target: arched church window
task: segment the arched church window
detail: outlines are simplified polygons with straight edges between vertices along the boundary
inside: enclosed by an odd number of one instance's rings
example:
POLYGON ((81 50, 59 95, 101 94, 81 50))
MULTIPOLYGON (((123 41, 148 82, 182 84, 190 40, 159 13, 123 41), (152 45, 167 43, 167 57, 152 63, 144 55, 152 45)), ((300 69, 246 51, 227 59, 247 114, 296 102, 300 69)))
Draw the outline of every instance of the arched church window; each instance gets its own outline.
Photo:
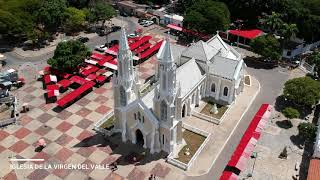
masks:
POLYGON ((122 106, 126 106, 127 102, 127 101, 124 88, 121 86, 120 89, 120 103, 122 106))
POLYGON ((134 114, 134 119, 136 120, 137 119, 136 114, 135 112, 134 114))
POLYGON ((141 115, 139 111, 138 114, 138 119, 141 120, 141 115))
POLYGON ((223 93, 224 96, 228 96, 228 87, 225 87, 223 93))
POLYGON ((162 144, 164 144, 164 133, 162 136, 162 144))
POLYGON ((167 105, 165 101, 163 100, 161 103, 161 108, 160 106, 161 110, 161 120, 166 121, 167 119, 167 105))
POLYGON ((145 121, 144 120, 144 116, 142 116, 142 120, 143 124, 145 121))
POLYGON ((212 83, 211 88, 211 92, 215 92, 215 83, 212 83))

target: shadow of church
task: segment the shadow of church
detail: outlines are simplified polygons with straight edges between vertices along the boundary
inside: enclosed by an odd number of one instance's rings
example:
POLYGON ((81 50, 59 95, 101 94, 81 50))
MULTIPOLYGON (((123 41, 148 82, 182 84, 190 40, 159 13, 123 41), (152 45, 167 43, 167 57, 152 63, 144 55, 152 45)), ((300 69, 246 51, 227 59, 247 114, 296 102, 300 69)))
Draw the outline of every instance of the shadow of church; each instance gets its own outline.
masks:
MULTIPOLYGON (((157 160, 166 158, 168 154, 165 152, 161 151, 158 153, 151 154, 150 149, 146 149, 140 144, 141 145, 135 144, 133 144, 129 141, 125 142, 122 142, 121 136, 120 132, 113 135, 106 137, 100 134, 96 134, 92 136, 86 138, 74 146, 75 147, 79 148, 79 147, 83 148, 88 147, 109 147, 113 151, 109 154, 112 155, 120 155, 120 156, 116 161, 118 165, 128 165, 133 164, 136 166, 143 165, 157 160)), ((103 158, 105 157, 100 157, 103 158)))

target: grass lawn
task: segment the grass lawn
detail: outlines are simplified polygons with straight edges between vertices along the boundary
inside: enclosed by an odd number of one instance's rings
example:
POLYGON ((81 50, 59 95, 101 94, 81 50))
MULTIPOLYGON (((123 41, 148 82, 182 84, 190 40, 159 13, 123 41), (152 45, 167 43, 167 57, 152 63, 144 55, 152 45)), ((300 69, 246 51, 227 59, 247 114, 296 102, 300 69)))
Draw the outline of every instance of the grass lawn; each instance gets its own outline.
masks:
POLYGON ((190 161, 193 156, 204 141, 206 137, 203 136, 199 134, 192 132, 188 130, 185 130, 183 133, 183 137, 187 144, 182 148, 178 154, 179 158, 175 158, 178 160, 186 164, 190 161), (185 155, 186 148, 189 148, 190 155, 189 156, 185 155))
POLYGON ((114 127, 115 118, 114 115, 112 116, 99 127, 109 130, 114 127))
POLYGON ((250 76, 245 76, 245 80, 244 80, 246 85, 249 85, 250 87, 251 83, 250 76))
POLYGON ((211 113, 210 112, 211 108, 212 110, 213 104, 208 102, 204 108, 202 109, 200 113, 205 114, 205 115, 219 119, 220 119, 227 110, 229 108, 226 106, 224 106, 217 104, 218 113, 217 114, 211 113))

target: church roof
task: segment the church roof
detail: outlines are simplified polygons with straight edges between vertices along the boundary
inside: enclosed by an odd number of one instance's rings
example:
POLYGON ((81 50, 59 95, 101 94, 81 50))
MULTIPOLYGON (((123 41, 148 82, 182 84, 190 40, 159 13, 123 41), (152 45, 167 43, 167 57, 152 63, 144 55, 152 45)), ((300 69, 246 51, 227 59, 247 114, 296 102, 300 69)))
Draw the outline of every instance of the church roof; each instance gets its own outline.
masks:
POLYGON ((201 40, 196 43, 190 46, 184 51, 182 52, 182 56, 198 59, 197 60, 205 61, 210 60, 213 56, 217 54, 219 49, 217 49, 213 47, 208 45, 207 43, 201 40))
POLYGON ((240 72, 241 68, 243 64, 243 60, 238 60, 230 59, 225 57, 219 56, 214 56, 209 64, 209 70, 210 74, 211 74, 228 79, 233 80, 237 79, 240 72))
POLYGON ((186 63, 179 67, 176 72, 176 80, 179 84, 180 82, 181 90, 181 96, 183 97, 189 93, 200 81, 204 76, 204 73, 200 68, 196 62, 197 61, 193 58, 186 63))
POLYGON ((219 50, 220 52, 220 54, 218 55, 232 59, 241 59, 241 57, 239 53, 233 48, 223 41, 219 35, 217 34, 206 42, 208 45, 214 48, 219 50))

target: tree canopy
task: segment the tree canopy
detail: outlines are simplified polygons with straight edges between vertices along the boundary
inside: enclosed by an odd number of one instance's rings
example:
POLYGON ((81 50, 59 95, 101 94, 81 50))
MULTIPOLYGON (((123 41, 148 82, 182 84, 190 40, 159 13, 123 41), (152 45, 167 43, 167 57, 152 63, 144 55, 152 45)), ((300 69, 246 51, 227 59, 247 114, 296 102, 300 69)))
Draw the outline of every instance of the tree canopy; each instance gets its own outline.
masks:
POLYGON ((64 14, 64 19, 63 26, 66 32, 70 33, 71 32, 78 31, 82 29, 85 21, 85 16, 86 18, 84 11, 78 9, 73 7, 68 7, 70 8, 66 8, 64 14))
POLYGON ((298 125, 299 135, 306 139, 306 140, 310 140, 312 141, 316 136, 317 127, 313 124, 308 122, 303 122, 298 125))
POLYGON ((13 43, 24 41, 28 38, 28 39, 36 41, 45 39, 62 27, 68 32, 81 30, 82 26, 86 20, 93 19, 91 22, 102 21, 110 19, 115 13, 115 12, 111 5, 102 0, 0 0, 0 33, 4 39, 13 43), (82 11, 83 7, 92 10, 92 13, 84 13, 89 11, 82 11))
POLYGON ((282 112, 285 117, 290 119, 297 118, 301 115, 300 114, 299 111, 291 107, 286 107, 282 112))
POLYGON ((83 63, 85 58, 86 58, 90 55, 90 51, 84 44, 79 41, 70 40, 70 41, 63 42, 59 43, 54 53, 54 56, 48 60, 48 64, 52 66, 54 68, 58 69, 62 71, 73 72, 79 64, 83 63))
POLYGON ((223 3, 209 0, 200 0, 187 9, 184 24, 187 28, 197 30, 195 31, 210 33, 216 33, 216 31, 221 30, 223 30, 222 31, 227 29, 230 23, 230 13, 227 6, 223 3))
POLYGON ((284 91, 284 95, 287 99, 296 104, 306 106, 312 106, 319 102, 320 96, 320 82, 316 81, 309 77, 300 77, 302 78, 298 78, 292 79, 290 80, 285 83, 284 91))
POLYGON ((251 46, 254 52, 261 55, 266 58, 268 58, 275 61, 279 60, 281 56, 281 51, 280 42, 272 35, 264 35, 266 36, 262 36, 258 37, 251 42, 251 46))

